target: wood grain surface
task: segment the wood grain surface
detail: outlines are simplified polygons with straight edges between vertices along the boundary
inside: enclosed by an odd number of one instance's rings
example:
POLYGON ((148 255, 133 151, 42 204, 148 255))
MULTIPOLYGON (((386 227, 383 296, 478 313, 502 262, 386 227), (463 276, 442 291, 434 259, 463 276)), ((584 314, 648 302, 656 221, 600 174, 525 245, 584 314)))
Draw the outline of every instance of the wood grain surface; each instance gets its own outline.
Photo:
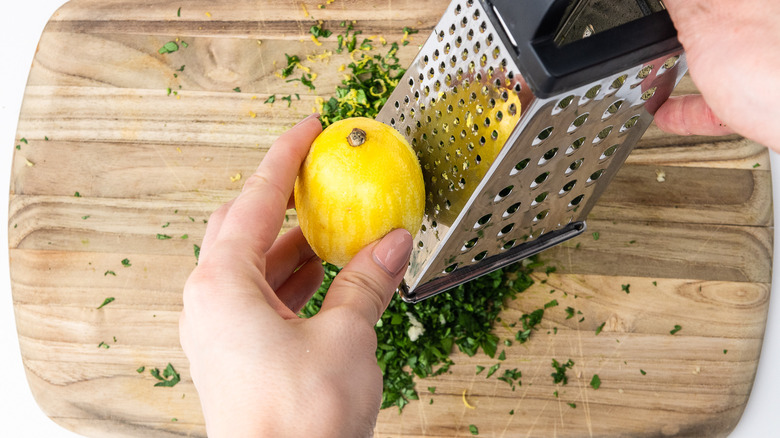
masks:
MULTIPOLYGON (((177 338, 182 286, 196 262, 192 249, 203 237, 206 219, 216 207, 234 197, 276 137, 313 110, 317 96, 330 97, 343 76, 337 67, 350 60, 347 54, 306 62, 317 75, 315 92, 274 75, 286 64, 285 53, 307 55, 335 49, 333 36, 318 46, 309 39, 308 28, 319 20, 338 33, 341 20, 354 20, 365 36, 380 35, 392 42, 402 40, 404 25, 421 30, 399 52, 401 63, 408 65, 448 4, 438 0, 336 0, 319 10, 316 2, 237 0, 227 2, 140 0, 73 0, 55 14, 44 31, 30 73, 19 124, 11 181, 8 231, 14 308, 24 363, 32 392, 42 409, 59 424, 87 436, 147 437, 206 436, 199 401, 177 338), (154 387, 155 379, 137 368, 164 368, 170 361, 183 377, 174 388, 154 387), (165 42, 176 39, 189 45, 164 56, 157 51, 165 42), (296 94, 299 100, 263 104, 269 95, 296 94), (107 296, 117 299, 102 309, 95 309, 107 296)), ((530 342, 508 346, 501 368, 522 370, 522 385, 513 390, 504 382, 475 373, 476 365, 489 367, 499 362, 482 354, 470 358, 455 351, 452 372, 416 383, 421 396, 400 414, 396 408, 381 410, 376 428, 377 437, 470 437, 469 425, 478 426, 480 436, 726 436, 737 423, 750 393, 761 347, 770 290, 773 224, 769 162, 765 147, 736 136, 718 138, 680 137, 664 134, 652 126, 591 214, 587 233, 541 255, 557 272, 535 274, 536 284, 510 303, 501 320, 510 322, 556 298, 530 342), (567 385, 553 385, 551 359, 575 361, 567 385), (594 390, 589 384, 594 373, 600 375, 601 387, 594 390), (583 313, 567 319, 567 306, 583 313)), ((685 77, 676 93, 695 92, 695 86, 685 77)), ((502 340, 514 338, 514 332, 501 326, 495 328, 502 340)), ((297 225, 291 210, 282 232, 297 225)))

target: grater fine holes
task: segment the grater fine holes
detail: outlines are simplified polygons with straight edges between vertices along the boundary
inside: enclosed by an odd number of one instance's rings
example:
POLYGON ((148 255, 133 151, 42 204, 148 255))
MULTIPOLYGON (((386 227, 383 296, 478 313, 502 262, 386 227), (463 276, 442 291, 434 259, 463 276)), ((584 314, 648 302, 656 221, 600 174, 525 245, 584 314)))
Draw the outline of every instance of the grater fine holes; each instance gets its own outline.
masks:
POLYGON ((640 117, 640 115, 635 115, 626 121, 623 125, 620 130, 621 133, 626 131, 630 129, 635 126, 640 117))
POLYGON ((514 227, 514 223, 511 223, 507 225, 500 230, 497 236, 499 238, 510 233, 514 227))
POLYGON ((624 74, 615 79, 610 86, 610 90, 615 90, 611 92, 613 92, 618 90, 622 87, 626 80, 628 76, 624 74))
POLYGON ((540 159, 538 163, 538 166, 542 166, 544 165, 551 160, 557 155, 558 149, 557 147, 547 151, 540 159))
POLYGON ((487 251, 483 251, 479 253, 472 259, 472 262, 478 262, 485 258, 486 254, 487 256, 487 251))
POLYGON ((604 171, 603 169, 599 169, 590 175, 590 176, 586 182, 586 184, 591 184, 596 181, 603 175, 604 171))
POLYGON ((454 24, 452 24, 449 29, 449 34, 452 35, 455 33, 456 29, 456 25, 454 24))
POLYGON ((669 70, 673 68, 678 64, 680 57, 681 56, 677 55, 667 59, 657 73, 657 77, 663 74, 669 70))
POLYGON ((564 185, 559 193, 559 195, 564 195, 571 191, 575 186, 577 182, 577 180, 573 180, 564 185))
POLYGON ((498 203, 504 200, 513 191, 514 187, 513 185, 510 185, 501 190, 495 197, 493 201, 494 203, 498 203))
POLYGON ((641 96, 641 100, 646 101, 650 99, 655 93, 657 89, 657 87, 653 87, 645 91, 641 96))
POLYGON ((514 214, 520 208, 521 204, 521 202, 516 202, 518 203, 513 204, 503 213, 502 218, 506 218, 514 214))
POLYGON ((468 19, 469 18, 465 17, 461 20, 461 27, 464 28, 468 25, 468 19))
POLYGON ((530 187, 532 189, 537 187, 546 181, 550 174, 550 172, 544 172, 535 178, 530 187))
POLYGON ((483 20, 479 27, 480 34, 486 32, 487 28, 486 22, 484 21, 483 20))
POLYGON ((510 172, 510 176, 514 176, 515 175, 521 171, 526 168, 530 161, 531 160, 527 158, 517 163, 510 172))
POLYGON ((479 218, 473 227, 475 229, 480 229, 490 222, 491 217, 492 219, 492 214, 489 213, 479 218))
POLYGON ((475 21, 479 19, 480 15, 481 15, 479 10, 478 9, 474 11, 473 18, 475 21))
POLYGON ((450 265, 444 269, 443 273, 450 273, 456 269, 458 265, 459 264, 455 263, 450 265))
POLYGON ((467 34, 467 38, 470 42, 472 40, 474 36, 474 32, 473 30, 469 30, 469 32, 467 34))
POLYGON ((454 11, 455 15, 459 15, 461 13, 462 9, 461 5, 460 4, 456 5, 456 6, 454 11))
POLYGON ((540 204, 545 201, 548 195, 548 192, 543 192, 536 197, 532 203, 532 207, 540 204))
POLYGON ((508 250, 515 246, 516 240, 511 240, 507 242, 502 246, 502 250, 508 250))
POLYGON ((567 169, 566 168, 565 174, 568 175, 579 169, 584 161, 584 160, 585 159, 581 158, 571 163, 567 169))
MULTIPOLYGON (((550 136, 554 129, 552 126, 550 126, 541 131, 533 141, 531 146, 536 146, 540 144, 550 136)), ((510 115, 511 113, 511 106, 510 108, 510 115)))
MULTIPOLYGON (((579 205, 584 198, 584 195, 580 195, 572 199, 568 205, 568 208, 573 208, 579 205)), ((568 221, 571 222, 572 218, 568 221)))
POLYGON ((606 149, 602 155, 600 156, 600 160, 604 161, 610 157, 615 153, 619 146, 619 144, 616 144, 606 149))
POLYGON ((466 242, 465 243, 463 247, 461 249, 462 252, 465 252, 469 250, 475 246, 479 239, 478 237, 475 237, 466 242))
POLYGON ((578 150, 581 145, 585 142, 586 138, 584 137, 580 137, 571 144, 568 148, 566 152, 566 155, 570 155, 574 153, 577 149, 578 150))
POLYGON ((549 214, 549 210, 543 210, 534 217, 534 222, 538 222, 546 218, 549 214))
POLYGON ((616 101, 611 105, 607 109, 602 116, 602 120, 606 120, 607 119, 616 113, 620 108, 624 102, 624 101, 625 100, 621 99, 616 101))
POLYGON ((591 100, 596 98, 601 90, 601 85, 596 85, 588 90, 585 94, 581 100, 579 104, 583 105, 591 100))
POLYGON ((569 127, 567 131, 567 132, 571 133, 573 132, 583 125, 587 120, 589 116, 589 113, 584 113, 576 118, 569 127))
POLYGON ((599 133, 594 139, 592 142, 593 144, 597 144, 599 143, 609 135, 613 129, 613 126, 609 126, 603 129, 599 133))
POLYGON ((511 116, 514 116, 517 112, 517 108, 515 104, 513 103, 509 105, 508 112, 511 116))
POLYGON ((422 241, 418 241, 417 246, 419 247, 417 248, 422 248, 424 247, 424 243, 422 241))
POLYGON ((473 6, 473 0, 467 0, 466 4, 469 8, 473 6))
POLYGON ((636 76, 636 79, 641 80, 645 80, 643 79, 647 78, 654 68, 654 66, 652 65, 647 65, 638 72, 636 76))
POLYGON ((574 95, 569 95, 558 102, 558 104, 554 107, 553 111, 553 115, 558 113, 562 110, 568 107, 572 102, 574 98, 574 95))

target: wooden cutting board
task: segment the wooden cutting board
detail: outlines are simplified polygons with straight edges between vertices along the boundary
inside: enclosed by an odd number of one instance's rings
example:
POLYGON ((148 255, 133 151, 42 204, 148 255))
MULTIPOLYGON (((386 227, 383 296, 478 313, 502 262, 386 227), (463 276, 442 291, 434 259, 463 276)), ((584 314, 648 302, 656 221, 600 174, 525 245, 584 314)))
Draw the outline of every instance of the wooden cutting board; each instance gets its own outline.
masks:
MULTIPOLYGON (((276 77, 288 54, 315 55, 335 47, 335 35, 316 46, 307 33, 317 19, 338 34, 341 20, 354 20, 365 36, 380 35, 388 41, 401 41, 405 25, 421 30, 399 52, 402 64, 408 65, 447 5, 441 0, 335 0, 321 10, 314 1, 255 0, 170 2, 159 0, 73 0, 56 13, 44 31, 31 70, 19 124, 10 191, 9 234, 13 299, 21 349, 30 387, 43 411, 62 426, 88 436, 205 436, 199 401, 177 338, 182 285, 195 264, 193 245, 201 242, 207 217, 216 207, 234 197, 276 137, 313 110, 316 96, 330 96, 342 78, 338 68, 350 59, 345 55, 305 62, 317 74, 315 92, 276 77), (147 369, 165 367, 170 361, 183 376, 174 388, 157 388, 147 369), (157 52, 167 41, 187 42, 178 52, 162 55, 157 52), (95 308, 108 296, 117 300, 99 310, 95 308), (289 106, 279 97, 298 93, 289 106), (278 97, 274 105, 263 103, 272 93, 278 97)), ((651 128, 591 215, 587 234, 543 254, 543 259, 558 271, 534 276, 538 283, 509 305, 501 318, 510 322, 556 298, 560 305, 546 311, 542 327, 528 343, 509 346, 501 368, 522 370, 522 385, 513 391, 506 383, 474 373, 477 365, 489 367, 499 362, 480 354, 472 358, 455 352, 451 373, 417 383, 421 396, 400 414, 394 408, 379 413, 377 437, 470 436, 469 425, 478 426, 480 436, 723 436, 735 426, 748 399, 761 347, 770 289, 773 225, 769 160, 764 147, 736 136, 720 138, 675 137, 651 128), (566 385, 553 385, 551 360, 575 362, 566 385), (598 390, 588 384, 596 373, 603 382, 598 390), (578 311, 567 320, 566 307, 578 311)), ((677 92, 695 90, 686 78, 677 92)), ((515 332, 496 328, 503 341, 515 332)), ((296 225, 293 211, 284 229, 296 225)))

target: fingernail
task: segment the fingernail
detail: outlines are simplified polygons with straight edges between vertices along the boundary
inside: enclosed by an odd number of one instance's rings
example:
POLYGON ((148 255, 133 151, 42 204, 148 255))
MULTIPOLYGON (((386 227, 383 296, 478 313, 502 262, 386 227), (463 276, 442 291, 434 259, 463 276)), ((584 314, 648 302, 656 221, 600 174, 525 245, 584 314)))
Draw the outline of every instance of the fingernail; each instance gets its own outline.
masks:
POLYGON ((320 114, 318 113, 313 113, 302 120, 295 125, 295 127, 296 127, 305 123, 311 119, 320 117, 320 114))
POLYGON ((394 277, 404 268, 408 265, 409 260, 412 249, 412 237, 408 231, 404 229, 396 229, 387 234, 374 248, 372 253, 374 261, 390 275, 394 277))

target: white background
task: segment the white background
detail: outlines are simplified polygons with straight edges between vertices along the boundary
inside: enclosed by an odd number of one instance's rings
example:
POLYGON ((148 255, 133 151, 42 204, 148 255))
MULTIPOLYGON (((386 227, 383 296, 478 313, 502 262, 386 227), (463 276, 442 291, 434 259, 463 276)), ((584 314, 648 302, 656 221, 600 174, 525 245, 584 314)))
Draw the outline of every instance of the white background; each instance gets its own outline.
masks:
MULTIPOLYGON (((10 179, 10 164, 16 140, 15 135, 18 117, 28 73, 39 37, 47 21, 64 0, 29 0, 18 6, 5 5, 0 13, 0 48, 5 60, 0 68, 0 231, 1 241, 0 256, 0 374, 2 380, 0 388, 0 435, 11 437, 71 437, 78 436, 56 425, 43 414, 34 401, 28 387, 22 365, 14 321, 8 269, 7 247, 8 183, 10 179)), ((770 316, 758 373, 747 409, 732 437, 761 437, 775 435, 780 428, 780 373, 772 371, 780 361, 780 289, 775 280, 770 304, 770 316)), ((774 178, 775 218, 780 205, 780 178, 774 178)), ((772 167, 780 170, 780 158, 772 155, 772 167)), ((776 250, 775 261, 780 257, 780 252, 776 250)), ((776 236, 775 242, 780 243, 776 236)))

